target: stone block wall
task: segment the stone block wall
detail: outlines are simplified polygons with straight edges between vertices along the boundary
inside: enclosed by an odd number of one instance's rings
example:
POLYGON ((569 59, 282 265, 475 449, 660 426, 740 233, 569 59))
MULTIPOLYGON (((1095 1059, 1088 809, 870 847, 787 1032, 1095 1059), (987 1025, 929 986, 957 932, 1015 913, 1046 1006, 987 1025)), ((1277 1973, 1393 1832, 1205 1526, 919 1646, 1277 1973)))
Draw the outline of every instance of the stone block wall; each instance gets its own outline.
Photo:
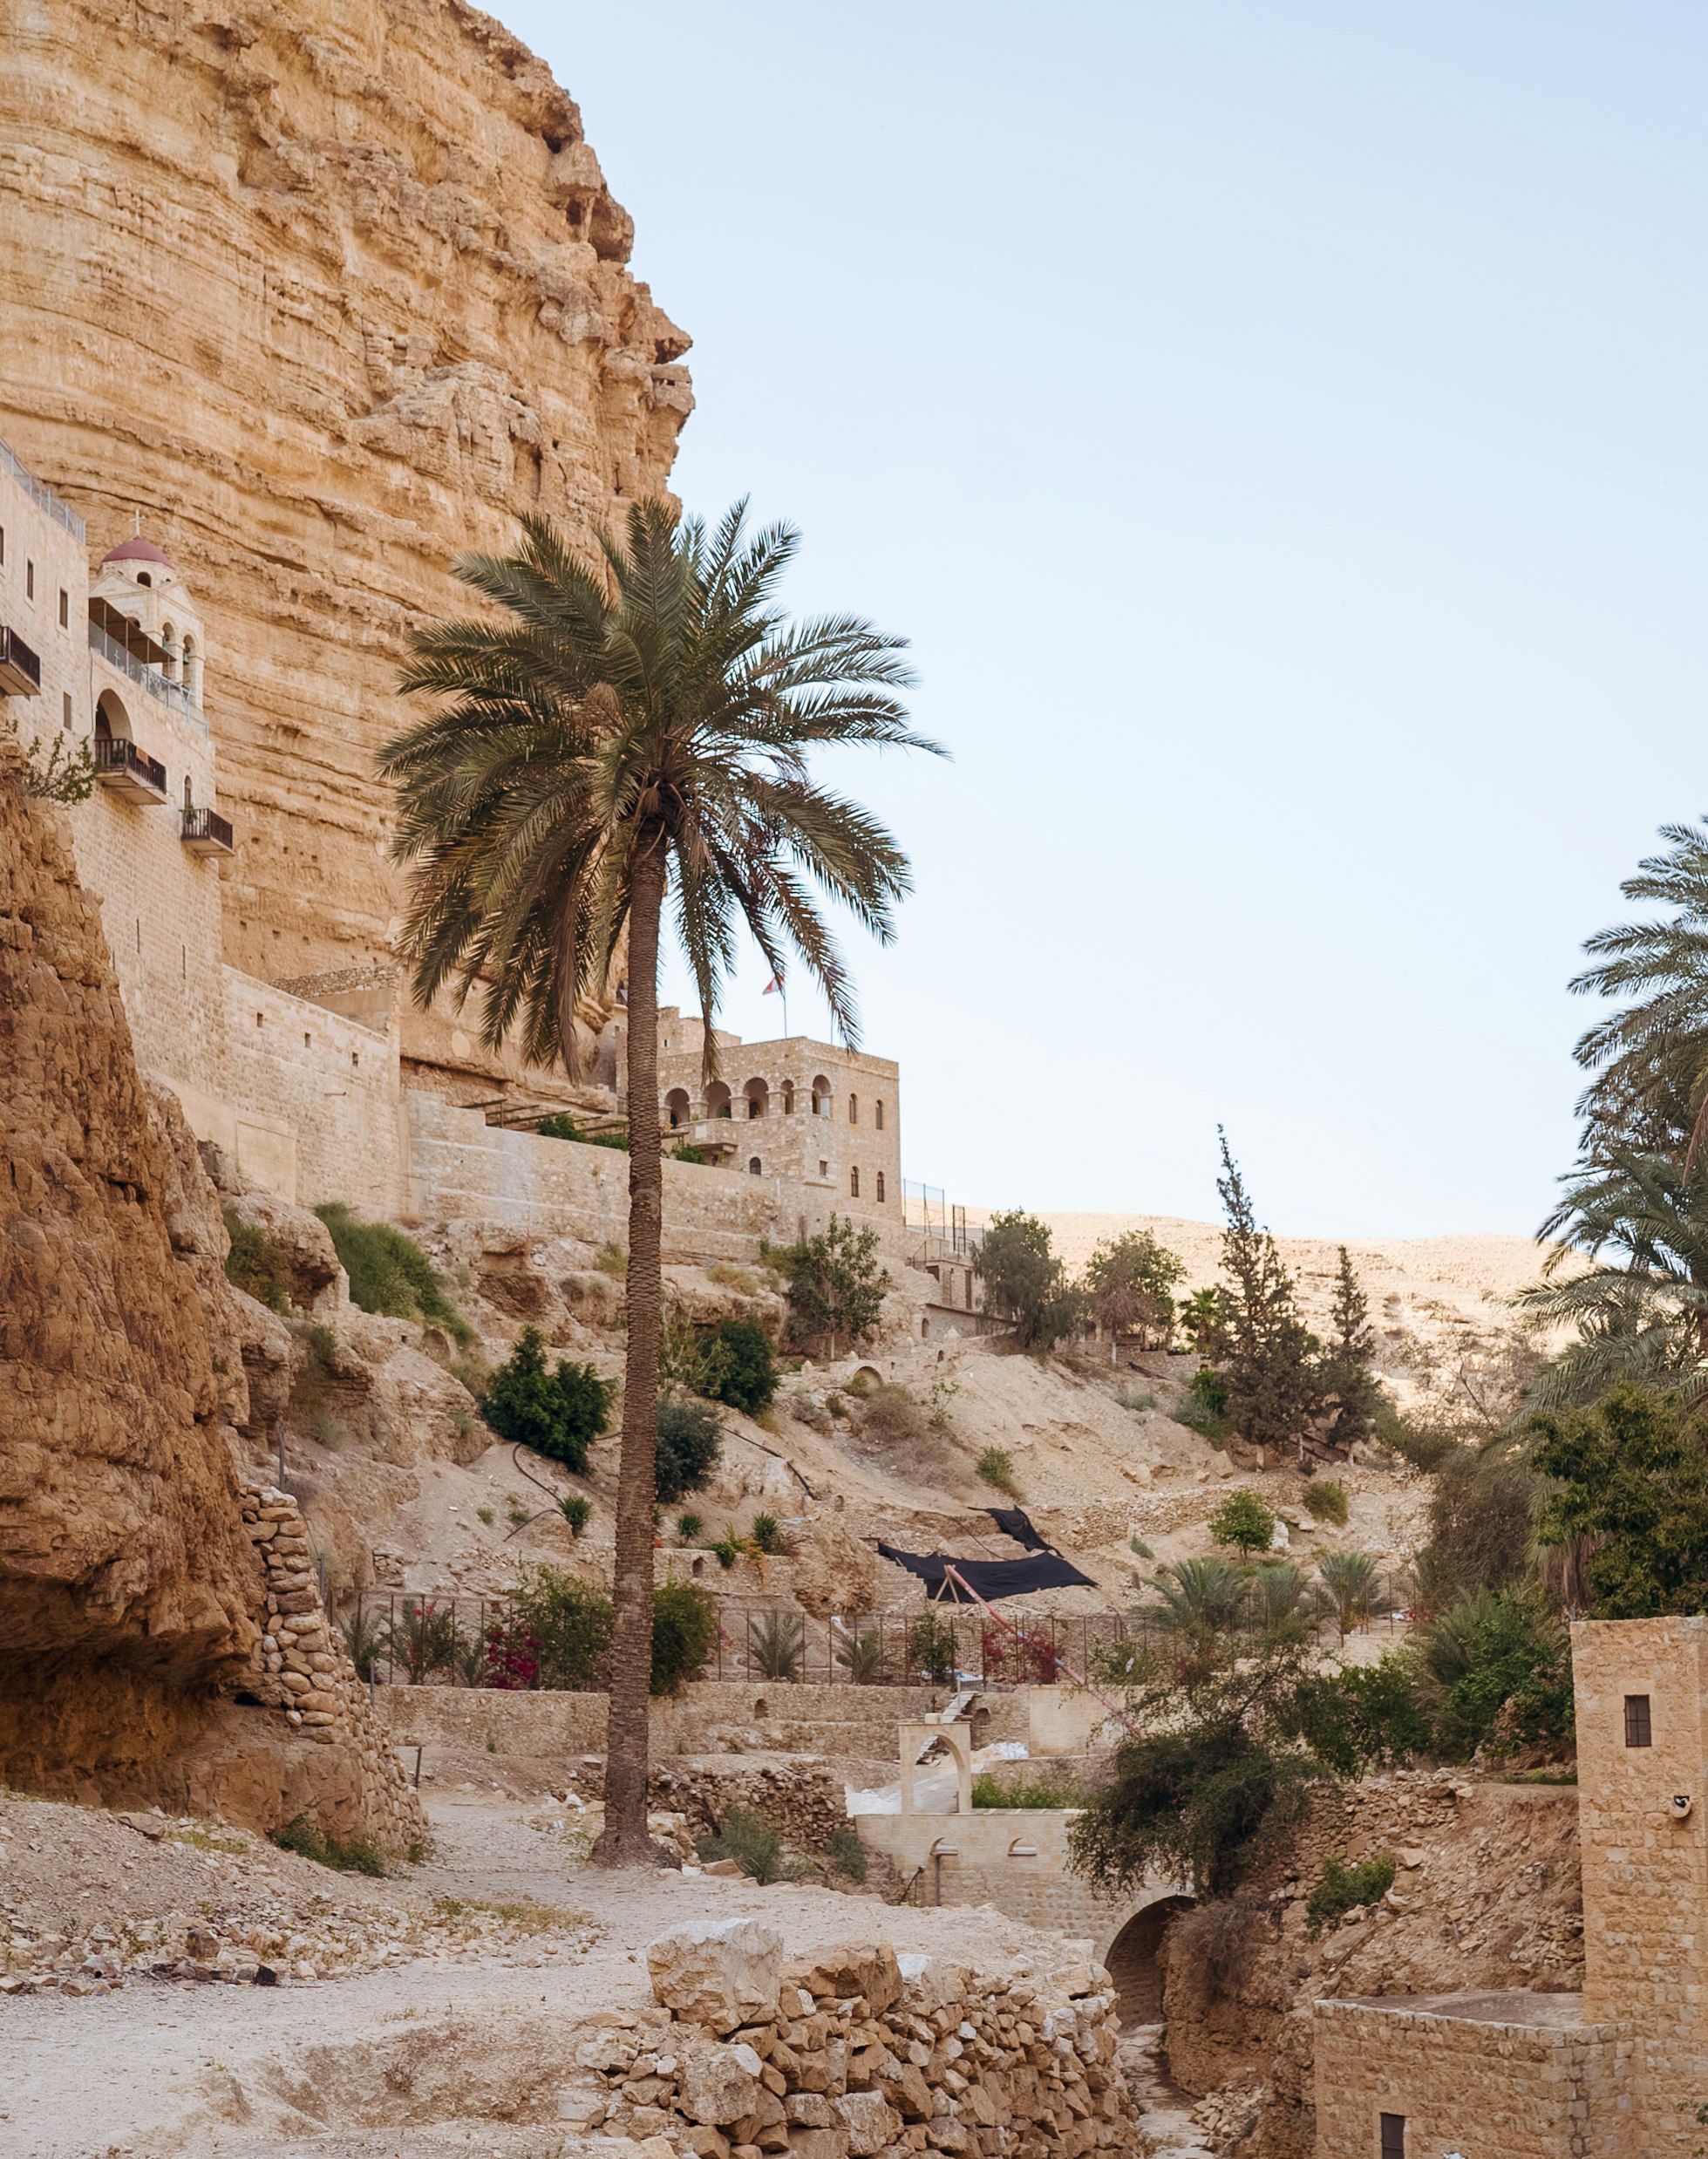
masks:
POLYGON ((1100 1898, 1085 1881, 1067 1871, 1068 1831, 1078 1808, 977 1808, 952 1814, 861 1814, 853 1819, 866 1848, 888 1860, 903 1880, 923 1870, 914 1898, 924 1904, 987 1905, 1032 1925, 1052 1928, 1107 1944, 1142 1897, 1100 1898), (940 1859, 932 1851, 938 1844, 944 1848, 940 1859))
POLYGON ((1620 2110, 1620 2094, 1633 2089, 1637 2041, 1627 2026, 1583 2024, 1576 1996, 1506 1995, 1320 2001, 1315 2006, 1316 2159, 1372 2159, 1382 2151, 1381 2115, 1402 2119, 1407 2159, 1455 2153, 1476 2159, 1635 2159, 1631 2115, 1620 2110))
POLYGON ((320 1594, 306 1529, 296 1499, 274 1487, 246 1484, 242 1488, 243 1522, 263 1564, 267 1616, 255 1692, 264 1704, 282 1710, 288 1724, 308 1740, 337 1750, 357 1772, 353 1801, 346 1800, 342 1818, 323 1824, 337 1834, 365 1835, 396 1851, 425 1839, 428 1829, 418 1799, 398 1762, 386 1724, 370 1706, 367 1692, 329 1625, 320 1594))
POLYGON ((559 2101, 567 2124, 642 2140, 657 2135, 704 2159, 764 2159, 768 2153, 808 2159, 902 2159, 929 2152, 1019 2159, 1078 2159, 1134 2151, 1138 2135, 1133 2102, 1115 2067, 1117 2026, 1113 1989, 1103 1967, 1065 1958, 1054 1969, 976 1972, 938 1958, 896 1955, 887 1945, 848 1944, 786 1965, 779 1937, 751 1919, 677 1930, 648 1947, 657 2007, 606 2010, 575 2050, 579 2078, 559 2101))

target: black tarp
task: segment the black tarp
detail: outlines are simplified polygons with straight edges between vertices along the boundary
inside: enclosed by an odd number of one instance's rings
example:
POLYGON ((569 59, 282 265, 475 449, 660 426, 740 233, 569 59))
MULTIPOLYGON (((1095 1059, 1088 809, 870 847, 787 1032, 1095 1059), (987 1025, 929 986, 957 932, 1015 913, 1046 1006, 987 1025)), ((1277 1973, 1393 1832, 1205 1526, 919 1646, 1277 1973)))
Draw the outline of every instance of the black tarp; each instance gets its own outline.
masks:
POLYGON ((982 1510, 991 1517, 1004 1534, 1033 1552, 1051 1552, 1055 1549, 1043 1538, 1023 1509, 1017 1509, 987 1508, 982 1510))
POLYGON ((1098 1586, 1058 1554, 1047 1553, 1017 1560, 968 1560, 941 1555, 914 1555, 880 1542, 876 1547, 881 1556, 923 1581, 930 1601, 971 1602, 955 1584, 947 1581, 945 1570, 952 1565, 968 1589, 989 1602, 1067 1586, 1098 1586))

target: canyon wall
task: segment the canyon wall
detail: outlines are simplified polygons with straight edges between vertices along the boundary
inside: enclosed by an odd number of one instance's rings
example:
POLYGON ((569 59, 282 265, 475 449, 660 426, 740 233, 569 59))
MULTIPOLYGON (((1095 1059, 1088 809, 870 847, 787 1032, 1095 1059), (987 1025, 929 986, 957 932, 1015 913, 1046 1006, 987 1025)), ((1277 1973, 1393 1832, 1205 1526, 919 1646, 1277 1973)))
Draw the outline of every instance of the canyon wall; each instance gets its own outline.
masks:
MULTIPOLYGON (((391 687, 408 623, 469 604, 446 569, 458 549, 507 546, 520 511, 543 510, 582 540, 634 496, 663 489, 691 395, 679 358, 688 342, 627 269, 631 223, 607 191, 576 107, 538 60, 491 18, 453 0, 306 0, 285 11, 228 0, 37 0, 8 8, 0 92, 0 436, 86 516, 96 554, 142 525, 184 573, 208 627, 205 699, 219 750, 221 802, 240 842, 224 872, 226 958, 246 973, 278 982, 383 960, 401 888, 384 858, 391 810, 371 759, 406 716, 391 687)), ((453 1051, 449 1022, 413 1018, 405 1051, 430 1064, 481 1065, 479 1050, 453 1051)))

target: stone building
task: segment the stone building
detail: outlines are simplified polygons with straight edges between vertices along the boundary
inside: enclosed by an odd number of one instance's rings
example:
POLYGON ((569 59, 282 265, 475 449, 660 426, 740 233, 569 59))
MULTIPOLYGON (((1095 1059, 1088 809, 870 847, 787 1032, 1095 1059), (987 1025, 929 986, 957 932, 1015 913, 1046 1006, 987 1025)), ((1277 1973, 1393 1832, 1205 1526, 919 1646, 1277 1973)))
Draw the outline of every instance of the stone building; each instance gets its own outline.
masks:
MULTIPOLYGON (((80 882, 98 900, 139 1066, 174 1089, 197 1137, 220 1144, 251 1181, 307 1205, 338 1199, 380 1216, 455 1216, 619 1243, 626 1234, 626 1169, 620 1154, 542 1136, 527 1127, 553 1107, 620 1115, 624 1022, 591 1007, 603 1085, 571 1089, 517 1064, 497 1080, 454 1067, 468 1044, 453 1015, 418 1014, 453 1064, 422 1052, 396 966, 374 964, 269 982, 227 964, 223 896, 249 835, 223 815, 208 706, 219 710, 237 657, 210 649, 193 590, 162 548, 139 533, 107 550, 91 577, 83 521, 0 443, 0 709, 41 764, 54 741, 93 755, 93 791, 66 811, 80 882)), ((750 1045, 720 1034, 727 1077, 702 1084, 703 1024, 671 1010, 662 1016, 661 1114, 677 1146, 694 1143, 688 1161, 667 1164, 665 1238, 673 1257, 752 1259, 762 1243, 821 1231, 834 1211, 877 1227, 887 1258, 905 1257, 900 1166, 900 1075, 895 1062, 801 1038, 750 1045)))
POLYGON ((1708 2100, 1708 1617, 1671 1617, 1648 1621, 1580 1622, 1572 1626, 1586 1969, 1583 1993, 1498 1992, 1320 2001, 1316 2007, 1317 2159, 1687 2159, 1703 2148, 1698 2110, 1708 2100))

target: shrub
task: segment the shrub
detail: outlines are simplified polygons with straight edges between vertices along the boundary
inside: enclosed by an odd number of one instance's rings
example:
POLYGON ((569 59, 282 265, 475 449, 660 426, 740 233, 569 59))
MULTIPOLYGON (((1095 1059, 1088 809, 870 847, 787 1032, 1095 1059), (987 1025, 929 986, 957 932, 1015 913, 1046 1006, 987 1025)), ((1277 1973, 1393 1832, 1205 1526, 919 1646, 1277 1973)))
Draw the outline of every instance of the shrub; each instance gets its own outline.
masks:
POLYGON ((689 1511, 679 1515, 677 1524, 677 1534, 682 1543, 691 1544, 702 1534, 704 1526, 703 1517, 696 1512, 689 1511))
POLYGON ((1375 1437, 1419 1470, 1432 1474, 1461 1444, 1457 1434, 1443 1423, 1404 1413, 1385 1399, 1378 1406, 1375 1416, 1375 1437))
POLYGON ((440 1611, 432 1598, 404 1597, 396 1614, 389 1618, 385 1629, 385 1651, 389 1660, 404 1667, 410 1685, 422 1685, 435 1673, 453 1667, 458 1636, 454 1609, 440 1611))
POLYGON ((602 1246, 592 1264, 596 1270, 619 1283, 626 1283, 628 1263, 628 1256, 623 1248, 613 1240, 607 1240, 602 1246))
POLYGON ((568 1691, 597 1691, 605 1685, 612 1624, 611 1601, 598 1586, 546 1564, 525 1570, 511 1610, 515 1636, 527 1645, 534 1664, 534 1685, 568 1691))
POLYGON ((1404 1763, 1432 1746, 1432 1725, 1420 1697, 1417 1662, 1412 1656, 1389 1654, 1374 1665, 1351 1665, 1337 1672, 1308 1675, 1302 1680, 1287 1721, 1289 1728, 1303 1739, 1315 1754, 1338 1774, 1351 1778, 1404 1763))
POLYGON ((753 1319, 725 1318, 717 1323, 704 1344, 702 1391, 708 1396, 751 1416, 768 1407, 776 1391, 777 1377, 774 1350, 763 1325, 753 1319))
POLYGON ((1157 1403, 1157 1397, 1153 1390, 1135 1390, 1124 1386, 1117 1387, 1115 1399, 1120 1406, 1135 1413, 1141 1413, 1155 1409, 1157 1403))
POLYGON ((560 1360, 554 1373, 547 1370, 543 1340, 537 1328, 526 1328, 506 1362, 496 1369, 480 1400, 482 1415, 500 1438, 525 1446, 581 1475, 586 1470, 590 1443, 607 1426, 617 1384, 601 1380, 590 1365, 560 1360))
POLYGON ((712 1541, 706 1548, 718 1558, 721 1568, 727 1571, 732 1569, 745 1554, 746 1549, 744 1540, 737 1536, 732 1527, 726 1527, 725 1533, 721 1538, 712 1541))
POLYGON ((976 1808, 1018 1808, 1059 1809, 1079 1806, 1081 1795, 1078 1779, 1065 1767, 1042 1767, 1031 1772, 1004 1773, 984 1771, 973 1777, 971 1788, 972 1804, 976 1808))
POLYGON ((887 1676, 887 1664, 881 1631, 874 1628, 851 1632, 839 1631, 835 1640, 834 1658, 851 1681, 857 1684, 881 1684, 887 1676))
POLYGON ((827 1849, 826 1856, 829 1865, 846 1878, 858 1884, 863 1884, 867 1877, 868 1858, 857 1830, 844 1828, 833 1833, 827 1849))
POLYGON ((1225 1897, 1197 1904, 1184 1910, 1168 1924, 1168 1953, 1197 1975, 1210 1998, 1226 1998, 1250 1966, 1258 1928, 1263 1916, 1261 1904, 1249 1897, 1225 1897))
POLYGON ((721 1427, 717 1412, 707 1404, 670 1393, 659 1400, 657 1412, 656 1494, 658 1503, 670 1506, 709 1482, 721 1451, 721 1427))
POLYGON ((1276 1516, 1258 1494, 1244 1487, 1229 1493, 1210 1517, 1208 1527, 1214 1541, 1249 1554, 1269 1549, 1276 1525, 1276 1516))
POLYGON ((292 1309, 288 1267, 282 1250, 261 1226, 244 1221, 229 1207, 221 1209, 230 1243, 224 1267, 228 1278, 238 1288, 282 1316, 292 1309))
POLYGON ((384 1877, 387 1871, 378 1846, 368 1838, 342 1840, 330 1836, 300 1815, 270 1838, 276 1846, 334 1870, 376 1877, 384 1877))
POLYGON ((1020 1495, 1014 1471, 1011 1454, 1007 1450, 993 1446, 986 1447, 981 1454, 976 1463, 977 1475, 987 1485, 1017 1500, 1020 1495))
POLYGON ((384 1631, 376 1618, 357 1605, 338 1622, 341 1640, 359 1679, 366 1683, 375 1676, 374 1667, 385 1652, 384 1631))
POLYGON ((760 1552, 767 1556, 780 1556, 786 1553, 788 1545, 778 1517, 769 1512, 760 1512, 754 1515, 748 1532, 748 1542, 760 1552))
POLYGON ((1225 1439, 1232 1429, 1227 1386, 1215 1369, 1207 1365, 1196 1370, 1183 1397, 1170 1413, 1173 1420, 1215 1442, 1225 1439))
POLYGON ((1332 1855, 1324 1861, 1319 1883, 1310 1893, 1306 1904, 1306 1923, 1312 1935, 1320 1931, 1323 1926, 1356 1907, 1374 1905, 1381 1901, 1393 1883, 1397 1861, 1388 1854, 1350 1865, 1332 1855))
POLYGON ((1485 1591, 1440 1617, 1421 1635, 1420 1650, 1430 1688, 1435 1747, 1446 1759, 1466 1760, 1480 1747, 1507 1753, 1527 1745, 1560 1746, 1570 1742, 1575 1727, 1569 1645, 1562 1624, 1528 1597, 1485 1591))
POLYGON ((1001 1683, 1050 1685, 1056 1683, 1059 1675, 1059 1652, 1051 1635, 1019 1630, 1012 1632, 1000 1624, 987 1624, 981 1629, 982 1672, 987 1679, 1001 1683))
POLYGON ((1349 1517, 1349 1500, 1344 1486, 1336 1481, 1314 1477, 1307 1483, 1304 1497, 1306 1509, 1314 1519, 1338 1526, 1345 1526, 1349 1517))
POLYGON ((805 1658, 805 1621, 803 1616, 774 1610, 750 1618, 748 1624, 748 1663, 756 1675, 764 1679, 792 1682, 797 1680, 805 1658))
POLYGON ((1440 1609, 1486 1590, 1499 1590, 1518 1584, 1528 1572, 1538 1480, 1529 1468, 1503 1455, 1461 1445, 1439 1462, 1429 1505, 1430 1536, 1416 1563, 1420 1600, 1426 1608, 1440 1609))
POLYGON ((913 1623, 908 1634, 908 1653, 909 1667, 938 1686, 947 1686, 954 1681, 958 1660, 958 1646, 954 1622, 933 1613, 925 1613, 913 1623))
POLYGON ((1326 1554, 1318 1563, 1318 1571, 1333 1604, 1341 1637, 1366 1623, 1371 1617, 1379 1589, 1379 1576, 1376 1559, 1358 1551, 1326 1554))
POLYGON ((928 1413, 909 1389, 894 1382, 881 1381, 874 1385, 868 1383, 862 1392, 860 1426, 862 1438, 887 1453, 904 1453, 917 1462, 935 1459, 941 1452, 941 1444, 931 1433, 928 1413))
POLYGON ((677 1694, 698 1674, 718 1640, 719 1629, 718 1604, 709 1592, 691 1583, 667 1583, 654 1589, 650 1692, 656 1698, 677 1694))
POLYGON ((418 1244, 388 1222, 360 1222, 344 1202, 325 1202, 314 1209, 330 1231, 340 1262, 349 1277, 350 1300, 365 1311, 440 1325, 465 1347, 475 1341, 474 1331, 445 1297, 442 1280, 418 1244))
POLYGON ((492 1506, 481 1505, 476 1509, 477 1516, 485 1525, 493 1526, 495 1522, 495 1513, 492 1506))
POLYGON ((560 1113, 549 1115, 541 1120, 534 1128, 539 1135, 583 1144, 629 1152, 629 1140, 626 1127, 595 1133, 584 1132, 572 1115, 560 1113))
POLYGON ((579 1538, 584 1531, 590 1518, 591 1502, 586 1496, 580 1495, 568 1495, 559 1501, 561 1511, 574 1536, 579 1538))
POLYGON ((725 1262, 714 1262, 705 1266, 704 1272, 709 1281, 720 1286, 728 1287, 747 1296, 756 1295, 759 1287, 757 1278, 748 1269, 725 1262))
POLYGON ((715 1836, 701 1840, 697 1848, 702 1860, 733 1859, 751 1879, 764 1886, 781 1880, 800 1879, 815 1870, 809 1861, 785 1858, 781 1835, 752 1811, 738 1807, 731 1808, 722 1830, 715 1836))
POLYGON ((689 1166, 715 1166, 715 1156, 711 1150, 684 1141, 677 1144, 670 1153, 670 1159, 689 1166))

